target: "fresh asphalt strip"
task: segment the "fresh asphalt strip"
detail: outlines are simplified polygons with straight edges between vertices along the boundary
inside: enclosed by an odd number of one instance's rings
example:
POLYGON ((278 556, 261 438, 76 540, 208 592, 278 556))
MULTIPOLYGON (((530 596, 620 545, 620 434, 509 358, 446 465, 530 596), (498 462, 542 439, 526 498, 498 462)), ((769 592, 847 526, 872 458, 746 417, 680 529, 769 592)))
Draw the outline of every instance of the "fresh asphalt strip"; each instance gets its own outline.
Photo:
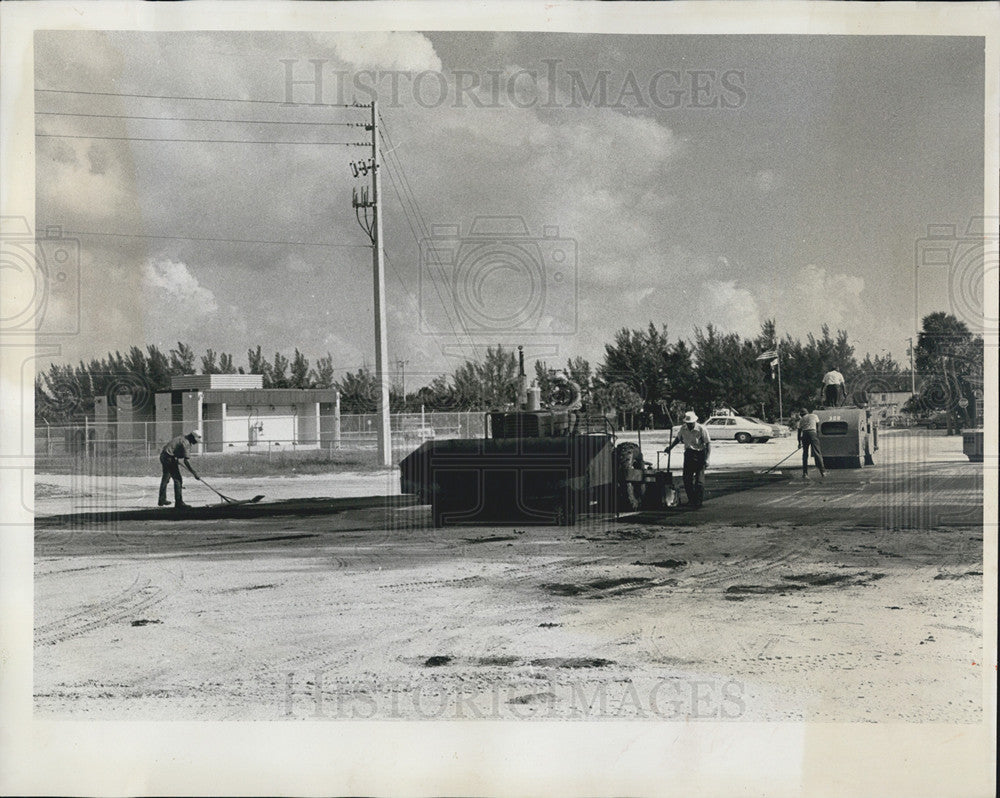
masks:
POLYGON ((297 516, 335 514, 352 510, 402 508, 417 504, 416 496, 410 495, 387 496, 295 499, 270 502, 194 506, 178 510, 170 506, 165 507, 82 512, 39 517, 35 519, 36 526, 50 526, 77 525, 83 523, 107 523, 115 521, 146 521, 240 519, 290 515, 297 516))
MULTIPOLYGON (((36 517, 35 525, 39 527, 109 523, 119 521, 148 521, 242 519, 284 516, 330 515, 355 510, 403 508, 418 505, 416 495, 403 495, 337 498, 291 499, 271 502, 222 504, 189 507, 179 511, 170 506, 116 510, 100 510, 36 517)), ((762 474, 748 471, 710 473, 712 494, 717 496, 758 487, 775 482, 787 481, 787 477, 776 474, 762 474)), ((675 484, 681 485, 680 474, 675 473, 675 484)))

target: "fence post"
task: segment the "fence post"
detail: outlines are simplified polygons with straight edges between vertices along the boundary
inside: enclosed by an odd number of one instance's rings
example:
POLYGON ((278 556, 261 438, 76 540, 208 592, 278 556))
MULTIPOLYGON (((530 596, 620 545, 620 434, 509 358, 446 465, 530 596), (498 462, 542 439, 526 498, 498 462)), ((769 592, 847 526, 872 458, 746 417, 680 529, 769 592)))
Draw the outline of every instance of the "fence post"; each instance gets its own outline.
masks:
POLYGON ((334 448, 339 450, 341 447, 341 398, 338 390, 335 394, 334 410, 332 443, 334 448))
POLYGON ((85 458, 90 456, 89 424, 88 420, 85 416, 84 421, 84 446, 85 458))

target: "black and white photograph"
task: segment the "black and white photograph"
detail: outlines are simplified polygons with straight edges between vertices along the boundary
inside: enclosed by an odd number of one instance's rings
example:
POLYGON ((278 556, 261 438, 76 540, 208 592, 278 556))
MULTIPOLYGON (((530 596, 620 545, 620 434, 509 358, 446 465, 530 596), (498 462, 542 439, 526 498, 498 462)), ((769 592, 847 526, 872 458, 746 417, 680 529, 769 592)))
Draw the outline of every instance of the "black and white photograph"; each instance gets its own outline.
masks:
POLYGON ((775 24, 732 13, 710 22, 723 4, 497 3, 482 9, 410 3, 113 4, 120 17, 82 3, 78 23, 63 4, 4 4, 3 144, 2 264, 4 641, 6 737, 39 758, 33 769, 0 756, 3 790, 81 794, 534 794, 993 795, 995 755, 998 262, 997 5, 928 3, 895 19, 881 9, 822 3, 779 4, 775 24), (61 742, 99 773, 42 773, 61 742), (217 737, 238 761, 207 756, 217 737))

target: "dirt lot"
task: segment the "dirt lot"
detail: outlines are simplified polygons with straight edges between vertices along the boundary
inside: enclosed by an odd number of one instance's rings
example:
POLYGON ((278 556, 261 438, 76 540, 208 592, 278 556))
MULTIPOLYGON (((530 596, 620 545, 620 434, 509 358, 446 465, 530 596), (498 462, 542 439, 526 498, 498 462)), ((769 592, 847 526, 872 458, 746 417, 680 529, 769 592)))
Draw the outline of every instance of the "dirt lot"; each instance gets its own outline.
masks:
MULTIPOLYGON (((597 718, 981 722, 982 718, 983 467, 964 460, 960 438, 906 433, 884 436, 878 467, 831 473, 824 482, 791 478, 743 490, 724 480, 727 468, 772 465, 795 447, 790 439, 757 446, 719 445, 703 510, 585 518, 574 528, 516 526, 431 529, 428 507, 356 510, 323 516, 282 516, 236 521, 132 521, 100 525, 40 526, 36 529, 34 704, 40 716, 116 719, 597 718)), ((304 478, 225 484, 223 492, 288 496, 359 495, 364 479, 304 478)), ((99 485, 39 474, 35 501, 38 515, 92 504, 109 505, 99 485)), ((111 485, 115 507, 148 503, 149 481, 111 485)), ((393 488, 388 473, 374 492, 393 488)))

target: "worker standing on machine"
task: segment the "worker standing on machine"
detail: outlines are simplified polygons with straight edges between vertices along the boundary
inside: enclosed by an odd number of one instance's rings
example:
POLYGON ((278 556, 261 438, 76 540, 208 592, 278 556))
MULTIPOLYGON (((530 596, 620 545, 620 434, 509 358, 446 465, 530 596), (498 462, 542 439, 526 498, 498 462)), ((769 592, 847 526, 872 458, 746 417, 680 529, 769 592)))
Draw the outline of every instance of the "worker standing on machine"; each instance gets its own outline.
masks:
POLYGON ((836 368, 832 368, 824 374, 822 381, 825 406, 835 407, 840 405, 843 399, 846 399, 846 390, 844 377, 836 368))
POLYGON ((162 448, 159 459, 162 467, 162 473, 159 493, 158 506, 164 506, 169 504, 166 497, 166 488, 168 483, 172 478, 174 485, 175 508, 180 509, 191 506, 184 503, 182 497, 182 476, 178 466, 181 460, 197 481, 200 479, 190 464, 190 446, 201 442, 202 436, 196 429, 187 434, 175 437, 162 448))
POLYGON ((688 504, 696 508, 701 507, 704 500, 704 474, 708 465, 710 450, 710 437, 706 428, 698 423, 698 416, 692 411, 687 411, 683 419, 684 423, 671 443, 664 451, 669 452, 678 443, 684 443, 683 480, 688 504))
POLYGON ((825 466, 819 444, 818 431, 819 418, 815 413, 811 413, 803 407, 800 411, 800 418, 798 426, 798 446, 802 451, 802 461, 803 479, 808 478, 808 461, 810 449, 812 450, 813 458, 821 477, 825 477, 825 466))

